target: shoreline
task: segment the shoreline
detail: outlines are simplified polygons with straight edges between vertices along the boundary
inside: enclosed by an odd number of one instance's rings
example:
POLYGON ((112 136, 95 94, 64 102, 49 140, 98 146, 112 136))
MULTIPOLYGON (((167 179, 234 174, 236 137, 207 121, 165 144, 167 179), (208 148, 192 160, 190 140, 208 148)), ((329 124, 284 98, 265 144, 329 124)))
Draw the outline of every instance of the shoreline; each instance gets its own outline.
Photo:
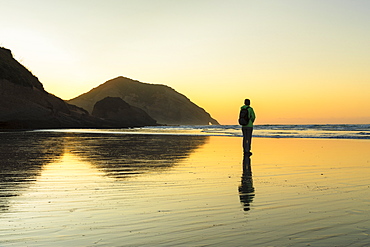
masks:
MULTIPOLYGON (((308 139, 355 139, 370 140, 370 125, 321 125, 318 127, 310 127, 311 125, 304 127, 301 125, 258 125, 254 128, 253 135, 254 138, 270 138, 283 139, 287 138, 308 139)), ((11 131, 14 132, 49 132, 72 133, 81 133, 112 134, 116 135, 129 134, 138 135, 136 134, 151 135, 164 135, 187 136, 217 136, 242 137, 240 126, 236 125, 218 126, 203 126, 167 126, 153 127, 131 128, 100 128, 48 129, 41 129, 21 131, 11 131)))

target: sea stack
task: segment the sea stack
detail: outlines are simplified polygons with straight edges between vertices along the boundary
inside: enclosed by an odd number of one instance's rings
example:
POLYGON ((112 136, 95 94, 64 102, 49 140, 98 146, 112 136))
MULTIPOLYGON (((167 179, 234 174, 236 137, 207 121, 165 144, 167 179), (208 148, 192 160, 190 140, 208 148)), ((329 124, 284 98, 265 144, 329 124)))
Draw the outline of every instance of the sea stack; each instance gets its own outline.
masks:
POLYGON ((112 125, 119 127, 136 127, 149 126, 157 125, 156 121, 152 118, 144 111, 137 107, 131 106, 119 97, 107 97, 95 103, 92 113, 93 116, 112 122, 112 125))

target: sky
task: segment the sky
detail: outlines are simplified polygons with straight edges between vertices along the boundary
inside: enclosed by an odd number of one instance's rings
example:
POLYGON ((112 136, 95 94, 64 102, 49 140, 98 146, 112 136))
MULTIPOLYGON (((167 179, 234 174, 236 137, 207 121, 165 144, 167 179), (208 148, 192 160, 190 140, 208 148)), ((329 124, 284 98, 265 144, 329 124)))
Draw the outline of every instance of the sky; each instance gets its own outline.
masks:
POLYGON ((347 123, 370 124, 370 1, 364 0, 146 0, 0 0, 1 11, 0 20, 0 46, 12 50, 14 57, 37 76, 47 91, 65 100, 76 97, 115 77, 122 76, 143 82, 168 85, 207 111, 222 124, 237 124, 238 115, 245 98, 249 98, 257 116, 255 124, 322 124, 347 123))

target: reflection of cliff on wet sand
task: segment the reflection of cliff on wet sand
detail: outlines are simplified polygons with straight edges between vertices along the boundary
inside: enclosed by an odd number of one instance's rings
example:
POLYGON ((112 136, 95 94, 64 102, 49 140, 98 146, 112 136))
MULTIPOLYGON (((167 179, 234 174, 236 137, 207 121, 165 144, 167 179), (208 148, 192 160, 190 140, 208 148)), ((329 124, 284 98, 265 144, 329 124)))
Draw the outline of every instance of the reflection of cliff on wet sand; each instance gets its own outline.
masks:
POLYGON ((0 154, 0 210, 5 210, 7 207, 9 197, 16 196, 20 194, 24 188, 27 188, 30 184, 40 173, 42 169, 42 166, 59 158, 63 153, 63 139, 60 137, 64 134, 52 133, 38 133, 36 134, 32 132, 4 132, 0 134, 0 141, 1 145, 0 154))
POLYGON ((81 134, 49 132, 1 132, 0 137, 1 146, 0 153, 0 211, 8 209, 9 198, 22 194, 42 172, 43 166, 56 160, 62 157, 64 152, 71 152, 86 161, 97 167, 109 176, 116 178, 123 178, 138 174, 160 169, 164 169, 173 166, 182 159, 188 157, 190 153, 207 142, 208 137, 196 136, 176 136, 134 135, 81 134))
POLYGON ((243 161, 243 173, 241 181, 241 185, 239 187, 239 192, 240 200, 243 205, 244 209, 244 211, 249 211, 250 209, 250 203, 252 202, 255 195, 254 191, 252 175, 251 164, 251 160, 250 156, 244 156, 243 161))
POLYGON ((170 167, 174 165, 182 159, 188 157, 190 153, 207 142, 208 137, 204 136, 196 136, 144 135, 117 135, 95 134, 85 134, 77 133, 71 134, 65 138, 66 149, 76 154, 81 158, 91 163, 104 172, 109 176, 116 178, 125 178, 133 175, 170 167))

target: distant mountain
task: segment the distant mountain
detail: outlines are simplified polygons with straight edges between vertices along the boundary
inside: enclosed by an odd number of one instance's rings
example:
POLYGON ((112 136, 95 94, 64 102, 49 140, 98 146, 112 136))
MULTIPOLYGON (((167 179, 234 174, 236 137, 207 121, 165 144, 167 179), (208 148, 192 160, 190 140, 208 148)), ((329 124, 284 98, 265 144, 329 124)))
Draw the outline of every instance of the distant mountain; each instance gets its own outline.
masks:
POLYGON ((118 77, 104 83, 88 92, 68 101, 70 103, 83 108, 92 113, 95 103, 107 97, 119 97, 129 104, 145 111, 160 124, 175 125, 206 125, 211 124, 218 125, 219 123, 214 119, 202 108, 191 102, 188 98, 169 87, 164 85, 144 83, 123 77, 118 77))
POLYGON ((120 98, 118 97, 107 97, 95 103, 92 113, 93 116, 105 119, 112 122, 112 124, 120 127, 125 126, 129 126, 131 127, 138 126, 157 125, 156 120, 152 119, 147 113, 139 108, 130 105, 120 98))
MULTIPOLYGON (((45 91, 42 84, 34 75, 18 62, 14 59, 10 50, 0 47, 0 129, 24 129, 47 128, 69 128, 92 127, 111 127, 112 122, 92 116, 85 110, 79 107, 67 103, 61 99, 45 91)), ((117 128, 117 123, 113 125, 117 128)))

